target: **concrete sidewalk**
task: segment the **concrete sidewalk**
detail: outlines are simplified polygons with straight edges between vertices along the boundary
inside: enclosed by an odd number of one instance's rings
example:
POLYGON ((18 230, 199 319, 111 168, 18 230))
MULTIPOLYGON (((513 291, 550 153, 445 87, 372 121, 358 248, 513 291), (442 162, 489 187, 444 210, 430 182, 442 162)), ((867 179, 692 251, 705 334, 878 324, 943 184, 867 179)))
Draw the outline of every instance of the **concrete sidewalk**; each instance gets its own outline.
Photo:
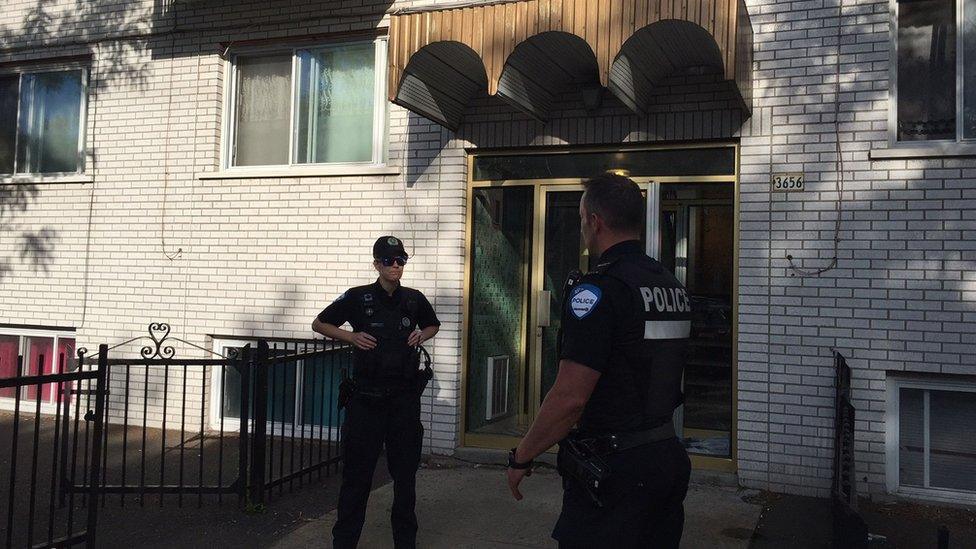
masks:
MULTIPOLYGON (((417 546, 427 549, 490 548, 552 548, 557 546, 549 536, 561 505, 561 486, 559 476, 550 469, 539 469, 523 483, 524 500, 515 503, 505 484, 504 470, 496 466, 469 466, 444 469, 421 469, 417 478, 418 494, 417 511, 420 524, 417 546)), ((687 518, 682 546, 690 548, 707 547, 711 548, 746 549, 762 509, 759 504, 745 501, 741 492, 734 488, 692 483, 685 505, 687 518)), ((391 483, 372 491, 360 547, 366 549, 393 548, 389 519, 393 492, 391 483)), ((331 547, 331 529, 335 519, 335 510, 288 533, 271 547, 280 548, 331 547)))

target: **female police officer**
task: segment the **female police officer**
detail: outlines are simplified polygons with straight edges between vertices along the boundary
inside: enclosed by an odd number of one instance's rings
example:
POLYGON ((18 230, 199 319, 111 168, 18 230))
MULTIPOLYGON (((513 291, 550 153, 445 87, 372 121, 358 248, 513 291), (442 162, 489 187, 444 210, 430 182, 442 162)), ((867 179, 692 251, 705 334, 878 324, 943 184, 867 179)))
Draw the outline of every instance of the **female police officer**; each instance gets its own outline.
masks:
POLYGON ((373 245, 374 266, 380 275, 375 283, 350 289, 322 311, 312 324, 313 330, 328 337, 354 345, 353 366, 355 393, 346 405, 346 418, 343 427, 344 464, 335 525, 332 532, 334 547, 340 549, 356 547, 362 530, 373 474, 380 451, 385 443, 389 470, 394 483, 394 500, 390 517, 396 549, 408 549, 416 546, 415 479, 421 455, 423 428, 420 421, 420 395, 423 385, 418 383, 418 346, 436 334, 440 324, 428 300, 420 291, 404 287, 399 283, 408 257, 401 240, 392 236, 382 236, 373 245), (347 322, 352 326, 352 332, 338 328, 347 322))
POLYGON ((682 401, 680 386, 692 315, 686 291, 668 270, 645 254, 639 240, 643 221, 641 192, 635 183, 623 176, 605 175, 587 181, 580 207, 582 237, 592 257, 600 256, 596 268, 571 286, 562 311, 563 334, 558 375, 527 435, 509 455, 508 483, 515 498, 520 499, 519 485, 535 457, 560 441, 559 467, 565 487, 562 512, 553 533, 561 547, 678 548, 683 528, 683 503, 691 470, 688 456, 673 432, 672 412, 682 401), (566 438, 578 421, 578 431, 566 438))

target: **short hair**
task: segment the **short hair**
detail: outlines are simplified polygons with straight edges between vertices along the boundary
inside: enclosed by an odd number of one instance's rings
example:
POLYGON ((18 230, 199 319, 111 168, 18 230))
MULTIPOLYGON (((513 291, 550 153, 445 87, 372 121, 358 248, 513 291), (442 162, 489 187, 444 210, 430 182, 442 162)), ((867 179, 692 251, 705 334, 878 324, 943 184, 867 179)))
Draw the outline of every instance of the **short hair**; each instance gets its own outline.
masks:
POLYGON ((583 199, 583 204, 587 213, 594 213, 601 217, 608 228, 616 232, 631 232, 640 233, 644 223, 644 211, 645 201, 637 184, 628 177, 611 173, 606 173, 587 180, 583 184, 585 191, 583 199))

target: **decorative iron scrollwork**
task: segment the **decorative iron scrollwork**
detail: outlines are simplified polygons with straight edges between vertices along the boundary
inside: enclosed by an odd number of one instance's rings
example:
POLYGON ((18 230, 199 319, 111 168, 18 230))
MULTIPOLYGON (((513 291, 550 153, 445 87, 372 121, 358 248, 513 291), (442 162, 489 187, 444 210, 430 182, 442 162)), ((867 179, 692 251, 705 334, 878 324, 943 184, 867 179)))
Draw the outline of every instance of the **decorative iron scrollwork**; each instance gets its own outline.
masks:
MULTIPOLYGON (((141 348, 140 353, 141 357, 146 360, 153 360, 158 359, 165 360, 174 359, 176 352, 175 348, 167 343, 174 341, 221 358, 235 358, 239 356, 235 350, 228 349, 227 356, 178 337, 170 337, 171 326, 164 322, 153 322, 148 325, 148 338, 152 340, 152 344, 147 344, 141 348)), ((147 336, 138 336, 108 347, 110 351, 137 341, 146 340, 147 336)), ((83 347, 78 349, 80 359, 87 358, 80 355, 87 355, 88 351, 83 347)))
POLYGON ((168 345, 164 346, 164 343, 169 336, 170 330, 170 326, 166 323, 158 323, 154 322, 149 324, 148 330, 149 336, 153 341, 155 345, 155 349, 149 345, 142 347, 140 353, 143 358, 148 359, 153 359, 157 358, 168 359, 175 357, 175 349, 168 345))

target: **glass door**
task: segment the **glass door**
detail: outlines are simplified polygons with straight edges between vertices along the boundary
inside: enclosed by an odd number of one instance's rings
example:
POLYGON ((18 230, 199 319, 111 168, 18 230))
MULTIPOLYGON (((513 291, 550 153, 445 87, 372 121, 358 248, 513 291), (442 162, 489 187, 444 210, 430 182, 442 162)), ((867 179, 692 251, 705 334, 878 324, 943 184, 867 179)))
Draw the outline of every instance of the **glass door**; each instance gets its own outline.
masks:
POLYGON ((733 307, 734 229, 733 186, 725 183, 713 184, 662 184, 660 219, 660 261, 687 287, 694 315, 691 339, 684 377, 685 402, 676 415, 676 421, 687 449, 693 454, 723 458, 731 458, 731 436, 733 425, 733 307))
MULTIPOLYGON (((592 261, 599 258, 591 258, 583 243, 579 207, 583 192, 582 187, 552 186, 543 188, 544 211, 542 217, 544 221, 540 231, 541 235, 538 239, 541 248, 538 254, 542 259, 537 280, 533 286, 538 289, 536 295, 535 326, 536 330, 537 366, 539 373, 536 401, 539 406, 554 382, 558 371, 558 335, 560 327, 565 282, 572 271, 588 272, 593 266, 592 261)), ((642 195, 645 200, 645 219, 647 194, 646 185, 642 185, 642 195)), ((647 226, 642 229, 641 241, 646 243, 647 226)))
POLYGON ((473 188, 470 255, 465 410, 465 432, 489 444, 507 445, 504 437, 522 437, 555 379, 558 368, 557 344, 564 284, 572 270, 589 271, 591 258, 583 245, 578 207, 583 193, 582 185, 527 186, 473 188))
MULTIPOLYGON (((558 369, 557 347, 564 283, 572 270, 589 271, 592 263, 582 241, 579 212, 583 186, 569 183, 479 187, 472 188, 466 342, 465 433, 474 444, 509 448, 524 433, 555 380, 558 369)), ((647 220, 642 236, 646 249, 672 271, 688 288, 696 314, 684 382, 685 404, 676 415, 676 424, 690 453, 724 459, 731 458, 733 418, 733 328, 734 185, 727 183, 642 183, 647 220), (649 233, 658 235, 653 242, 646 242, 649 233)))
POLYGON ((541 280, 537 283, 536 342, 539 349, 539 389, 536 400, 539 405, 554 383, 558 369, 558 335, 560 327, 564 284, 571 272, 575 270, 585 272, 589 270, 589 255, 582 242, 579 205, 583 192, 579 190, 559 191, 545 190, 545 207, 542 248, 541 280))
POLYGON ((612 172, 630 176, 643 189, 646 220, 643 237, 646 252, 672 271, 689 288, 696 314, 684 382, 685 404, 675 413, 675 424, 697 467, 735 470, 735 278, 737 145, 720 143, 682 146, 629 146, 590 150, 575 149, 480 152, 469 156, 462 347, 462 446, 510 449, 526 431, 559 371, 557 346, 564 283, 571 270, 589 271, 591 259, 582 244, 578 209, 585 179, 596 174, 612 172))
POLYGON ((475 435, 513 437, 523 435, 531 416, 531 370, 528 363, 528 335, 532 230, 534 226, 536 188, 531 186, 474 188, 471 206, 471 238, 469 282, 465 416, 466 431, 475 435))

